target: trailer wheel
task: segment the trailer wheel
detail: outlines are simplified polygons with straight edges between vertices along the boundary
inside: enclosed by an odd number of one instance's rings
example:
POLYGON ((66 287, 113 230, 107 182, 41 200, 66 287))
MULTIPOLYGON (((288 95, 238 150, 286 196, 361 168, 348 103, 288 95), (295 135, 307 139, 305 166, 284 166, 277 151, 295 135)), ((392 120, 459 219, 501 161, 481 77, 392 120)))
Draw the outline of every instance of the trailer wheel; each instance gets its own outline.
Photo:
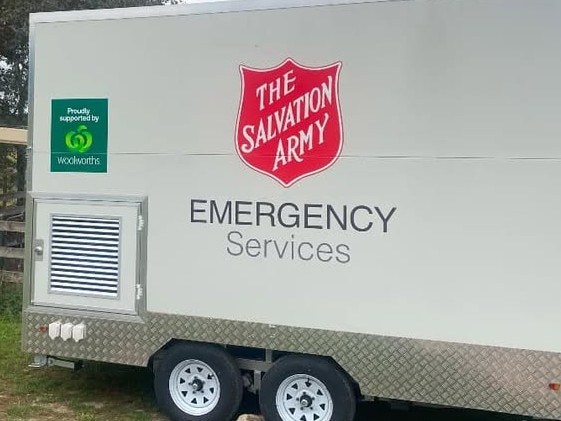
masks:
POLYGON ((162 354, 156 367, 154 378, 154 388, 157 401, 161 409, 174 421, 228 421, 232 419, 240 405, 243 389, 240 372, 233 358, 223 349, 217 346, 204 344, 182 343, 173 346, 162 354))
POLYGON ((351 384, 347 376, 343 371, 326 359, 312 356, 291 355, 282 358, 264 375, 260 395, 260 405, 261 411, 267 421, 350 421, 354 418, 356 407, 356 398, 351 384))

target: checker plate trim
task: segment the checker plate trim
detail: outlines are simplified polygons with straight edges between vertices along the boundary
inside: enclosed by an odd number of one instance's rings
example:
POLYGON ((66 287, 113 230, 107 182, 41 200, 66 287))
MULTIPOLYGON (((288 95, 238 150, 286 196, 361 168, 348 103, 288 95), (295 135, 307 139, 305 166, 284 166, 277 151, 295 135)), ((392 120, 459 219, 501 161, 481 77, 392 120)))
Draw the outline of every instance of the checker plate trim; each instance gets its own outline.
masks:
POLYGON ((173 338, 332 356, 359 384, 364 395, 434 404, 504 412, 544 418, 561 419, 561 393, 548 390, 549 381, 561 379, 561 354, 473 345, 309 329, 205 318, 148 313, 137 321, 121 321, 87 315, 70 316, 63 312, 28 309, 24 314, 23 350, 30 353, 142 366, 146 365, 151 355, 173 338), (87 324, 87 338, 77 343, 73 341, 51 340, 47 334, 39 332, 38 327, 55 321, 87 324))

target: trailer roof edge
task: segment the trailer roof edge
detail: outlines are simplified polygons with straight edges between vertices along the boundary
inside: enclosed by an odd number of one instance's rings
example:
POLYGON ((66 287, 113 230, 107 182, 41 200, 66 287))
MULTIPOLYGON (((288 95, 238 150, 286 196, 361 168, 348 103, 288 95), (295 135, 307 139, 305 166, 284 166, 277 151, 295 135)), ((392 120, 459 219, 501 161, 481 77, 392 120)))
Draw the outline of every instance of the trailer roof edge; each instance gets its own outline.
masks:
POLYGON ((413 0, 211 0, 202 2, 173 5, 149 6, 107 9, 95 9, 62 11, 30 13, 30 24, 61 22, 106 20, 174 16, 212 13, 235 12, 266 10, 318 6, 330 6, 352 4, 409 1, 413 0))

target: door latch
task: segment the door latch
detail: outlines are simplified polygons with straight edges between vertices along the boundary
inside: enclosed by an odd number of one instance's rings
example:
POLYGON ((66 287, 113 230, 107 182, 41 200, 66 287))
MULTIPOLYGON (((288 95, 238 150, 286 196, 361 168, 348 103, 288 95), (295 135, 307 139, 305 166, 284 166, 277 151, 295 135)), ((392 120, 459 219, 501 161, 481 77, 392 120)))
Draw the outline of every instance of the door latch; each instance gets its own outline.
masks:
POLYGON ((43 240, 36 239, 33 243, 33 251, 35 256, 35 260, 37 261, 41 261, 43 260, 44 250, 44 242, 43 240))

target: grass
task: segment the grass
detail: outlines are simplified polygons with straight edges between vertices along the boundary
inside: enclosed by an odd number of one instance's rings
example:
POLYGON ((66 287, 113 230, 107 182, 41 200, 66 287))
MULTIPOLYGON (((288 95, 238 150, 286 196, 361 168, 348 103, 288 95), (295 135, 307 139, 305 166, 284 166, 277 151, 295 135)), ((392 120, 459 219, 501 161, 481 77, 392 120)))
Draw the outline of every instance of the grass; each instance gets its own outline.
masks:
POLYGON ((30 420, 37 421, 151 421, 166 420, 157 410, 152 387, 152 378, 147 369, 111 364, 87 363, 82 370, 76 372, 66 369, 55 367, 36 369, 29 368, 30 356, 21 351, 21 285, 0 285, 0 419, 8 421, 30 420))
POLYGON ((21 314, 22 302, 22 289, 21 285, 17 284, 3 284, 0 280, 0 317, 4 317, 19 318, 21 314))

